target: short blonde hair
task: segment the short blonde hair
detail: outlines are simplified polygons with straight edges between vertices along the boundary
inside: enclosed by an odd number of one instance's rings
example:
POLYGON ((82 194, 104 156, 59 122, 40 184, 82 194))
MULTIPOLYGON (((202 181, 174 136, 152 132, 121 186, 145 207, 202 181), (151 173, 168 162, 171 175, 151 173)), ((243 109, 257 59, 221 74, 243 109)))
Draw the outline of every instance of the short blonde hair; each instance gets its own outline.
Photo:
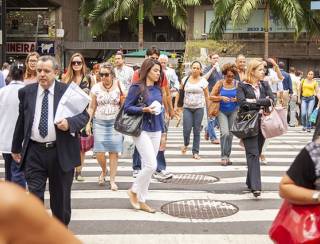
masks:
POLYGON ((260 59, 252 59, 249 63, 247 68, 245 81, 251 84, 254 82, 253 74, 256 69, 261 65, 263 65, 263 61, 260 59))

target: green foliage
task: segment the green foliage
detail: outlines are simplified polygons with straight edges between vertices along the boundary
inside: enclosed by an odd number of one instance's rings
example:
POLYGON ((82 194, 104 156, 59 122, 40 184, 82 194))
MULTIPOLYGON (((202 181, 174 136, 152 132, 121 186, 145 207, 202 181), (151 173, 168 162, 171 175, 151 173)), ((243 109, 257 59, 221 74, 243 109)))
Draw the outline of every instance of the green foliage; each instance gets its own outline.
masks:
MULTIPOLYGON (((98 35, 103 33, 111 24, 116 23, 124 19, 125 17, 128 18, 129 27, 136 32, 138 23, 137 16, 138 18, 139 0, 82 0, 81 7, 81 15, 88 20, 93 35, 98 35)), ((168 12, 168 16, 174 27, 180 30, 186 30, 187 14, 186 7, 189 6, 199 5, 202 0, 156 0, 158 1, 150 0, 144 0, 143 3, 144 18, 154 24, 155 22, 153 15, 154 5, 157 4, 164 8, 168 12)))
POLYGON ((184 57, 186 62, 190 62, 200 57, 200 50, 201 48, 205 48, 207 49, 209 53, 214 52, 220 53, 224 53, 224 56, 233 56, 239 53, 244 46, 244 45, 238 42, 234 42, 229 40, 227 41, 204 40, 188 40, 186 44, 185 53, 184 57))
POLYGON ((313 35, 320 33, 320 14, 310 10, 310 0, 216 0, 213 5, 214 11, 214 19, 211 24, 210 29, 211 36, 216 39, 221 38, 227 24, 230 19, 234 27, 241 25, 248 22, 253 12, 259 7, 266 6, 266 2, 269 4, 271 13, 282 21, 286 27, 293 27, 295 30, 295 35, 297 39, 303 28, 313 35))

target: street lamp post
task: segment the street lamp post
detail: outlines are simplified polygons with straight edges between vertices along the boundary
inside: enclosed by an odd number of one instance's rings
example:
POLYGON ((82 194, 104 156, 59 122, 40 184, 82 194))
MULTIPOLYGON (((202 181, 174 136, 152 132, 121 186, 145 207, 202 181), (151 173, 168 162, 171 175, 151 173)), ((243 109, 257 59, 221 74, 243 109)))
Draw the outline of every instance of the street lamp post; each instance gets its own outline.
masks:
POLYGON ((1 11, 2 9, 1 16, 1 20, 2 40, 2 44, 1 63, 5 62, 6 60, 6 0, 2 0, 1 3, 1 11))
POLYGON ((35 37, 35 51, 39 50, 38 49, 38 39, 39 25, 40 19, 43 17, 39 14, 38 13, 37 18, 36 30, 35 37))

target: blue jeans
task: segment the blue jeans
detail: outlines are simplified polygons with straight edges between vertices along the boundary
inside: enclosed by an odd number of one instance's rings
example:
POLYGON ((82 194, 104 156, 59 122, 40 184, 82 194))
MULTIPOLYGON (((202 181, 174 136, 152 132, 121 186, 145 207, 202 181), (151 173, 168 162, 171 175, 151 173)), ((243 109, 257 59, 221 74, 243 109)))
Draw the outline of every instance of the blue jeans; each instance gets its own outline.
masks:
POLYGON ((227 112, 220 112, 218 116, 218 118, 220 126, 220 133, 221 131, 220 137, 221 155, 221 159, 229 159, 231 153, 233 136, 230 132, 231 127, 235 120, 237 115, 237 110, 233 110, 235 111, 227 112))
POLYGON ((213 117, 208 119, 208 124, 206 129, 208 133, 209 137, 210 140, 212 141, 217 139, 217 136, 215 132, 215 128, 217 125, 217 121, 216 117, 213 117))
POLYGON ((302 97, 301 104, 301 121, 303 128, 311 129, 311 123, 309 120, 310 116, 312 113, 315 103, 315 97, 313 96, 309 96, 311 97, 302 97))
POLYGON ((5 180, 8 181, 15 183, 23 187, 24 188, 26 188, 26 182, 24 174, 24 172, 20 170, 20 169, 17 163, 13 159, 10 153, 3 153, 3 157, 5 162, 5 180))
MULTIPOLYGON (((159 172, 166 169, 166 162, 164 154, 164 151, 159 151, 157 155, 157 170, 155 171, 159 172)), ((133 170, 141 170, 141 160, 140 155, 138 151, 135 146, 133 157, 133 170)))
POLYGON ((204 114, 204 108, 195 108, 197 109, 184 108, 183 111, 183 130, 184 142, 184 146, 188 146, 190 142, 190 136, 192 128, 193 130, 193 136, 194 134, 192 152, 194 154, 199 154, 200 140, 201 125, 204 114))

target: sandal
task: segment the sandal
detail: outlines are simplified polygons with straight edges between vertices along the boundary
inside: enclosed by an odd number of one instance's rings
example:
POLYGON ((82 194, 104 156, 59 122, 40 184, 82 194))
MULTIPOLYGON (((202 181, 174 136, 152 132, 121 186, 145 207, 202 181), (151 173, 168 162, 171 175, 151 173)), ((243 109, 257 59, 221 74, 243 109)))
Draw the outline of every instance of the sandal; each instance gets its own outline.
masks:
POLYGON ((98 179, 98 184, 101 186, 105 184, 106 180, 105 179, 105 175, 104 177, 103 173, 101 173, 98 179))
POLYGON ((114 181, 110 181, 110 189, 113 191, 117 191, 118 189, 118 187, 114 181))
POLYGON ((187 146, 182 146, 181 148, 181 152, 182 154, 186 154, 187 150, 187 146))
POLYGON ((228 164, 228 160, 226 159, 222 159, 220 164, 222 165, 220 166, 227 166, 228 164))
POLYGON ((134 209, 139 210, 140 208, 140 206, 137 196, 136 192, 135 194, 130 188, 127 192, 128 196, 129 196, 129 200, 131 204, 134 209))
POLYGON ((152 208, 148 205, 146 203, 140 202, 139 201, 140 209, 140 210, 150 213, 155 213, 156 211, 156 210, 152 208))
POLYGON ((202 158, 198 155, 200 154, 193 154, 193 158, 197 160, 200 160, 202 158))

